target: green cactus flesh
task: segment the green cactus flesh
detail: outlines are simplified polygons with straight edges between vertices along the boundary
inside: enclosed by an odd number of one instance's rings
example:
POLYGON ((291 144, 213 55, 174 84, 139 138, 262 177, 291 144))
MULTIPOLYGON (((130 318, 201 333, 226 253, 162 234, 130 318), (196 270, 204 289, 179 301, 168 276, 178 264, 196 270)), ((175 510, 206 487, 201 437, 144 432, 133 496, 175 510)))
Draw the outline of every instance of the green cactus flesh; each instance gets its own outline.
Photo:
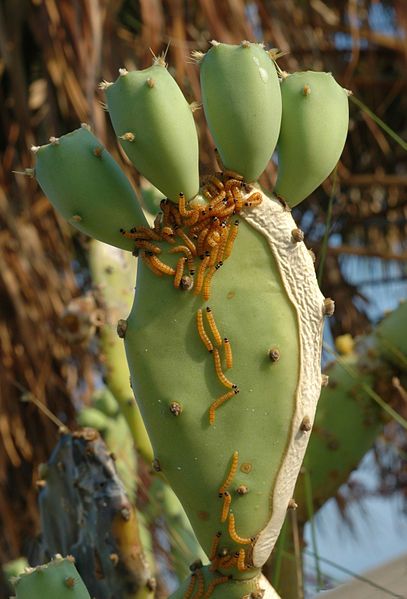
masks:
POLYGON ((199 185, 198 162, 198 139, 192 112, 184 96, 173 78, 162 64, 156 64, 144 70, 122 73, 115 83, 107 87, 106 91, 109 113, 116 133, 127 155, 139 171, 164 194, 175 202, 180 192, 184 193, 187 199, 191 199, 198 193, 199 185))
POLYGON ((278 194, 291 206, 295 206, 317 188, 332 171, 337 163, 342 152, 347 135, 349 116, 347 93, 334 79, 330 73, 306 71, 290 74, 283 79, 281 85, 282 103, 283 107, 280 136, 278 142, 278 177, 274 192, 278 194))
POLYGON ((64 558, 56 556, 54 560, 45 565, 39 566, 35 568, 28 568, 25 573, 21 575, 14 581, 16 594, 16 599, 90 599, 90 596, 85 586, 74 565, 74 559, 70 557, 64 558))
POLYGON ((53 141, 47 145, 35 148, 36 159, 35 175, 42 189, 58 211, 77 229, 95 238, 117 247, 129 250, 135 245, 119 233, 124 226, 141 226, 147 224, 134 192, 129 182, 115 161, 102 144, 85 126, 53 141))
POLYGON ((242 175, 246 181, 254 181, 261 175, 272 155, 276 145, 280 127, 281 115, 281 97, 276 69, 272 60, 261 44, 243 42, 238 46, 215 43, 201 61, 201 83, 203 104, 207 121, 223 163, 225 167, 242 175))
MULTIPOLYGON (((295 223, 279 201, 262 196, 262 204, 242 217, 232 255, 214 278, 210 300, 207 304, 193 292, 175 288, 171 279, 158 278, 143 264, 139 266, 135 300, 127 324, 125 342, 133 386, 156 455, 155 468, 161 469, 180 498, 202 547, 223 574, 233 573, 235 578, 251 578, 267 558, 278 535, 294 486, 308 438, 309 427, 301 427, 304 420, 311 425, 320 391, 320 356, 323 313, 323 298, 316 285, 312 261, 304 245, 293 240, 292 235, 295 223), (209 406, 227 390, 215 372, 213 353, 208 352, 197 331, 196 311, 210 307, 222 337, 227 337, 233 349, 233 368, 226 372, 227 378, 239 387, 239 394, 230 391, 231 398, 216 410, 214 422, 209 421, 209 406), (237 568, 236 560, 223 568, 214 545, 218 538, 220 548, 230 556, 244 550, 244 567, 237 568), (225 490, 231 499, 230 510, 225 506, 225 490)), ((163 260, 168 263, 173 256, 164 254, 163 260)))

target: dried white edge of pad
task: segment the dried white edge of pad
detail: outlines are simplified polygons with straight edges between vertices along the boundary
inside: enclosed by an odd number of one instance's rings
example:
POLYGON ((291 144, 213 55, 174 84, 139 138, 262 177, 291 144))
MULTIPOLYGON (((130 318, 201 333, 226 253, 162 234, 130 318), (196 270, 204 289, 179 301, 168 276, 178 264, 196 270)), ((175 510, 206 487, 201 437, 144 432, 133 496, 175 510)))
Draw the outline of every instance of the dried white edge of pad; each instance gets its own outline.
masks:
POLYGON ((292 231, 297 226, 291 214, 276 197, 268 197, 262 193, 263 200, 260 205, 247 211, 243 211, 241 215, 248 223, 266 238, 281 276, 286 293, 296 312, 299 330, 300 350, 300 368, 295 400, 295 408, 291 425, 291 432, 273 489, 271 499, 271 516, 269 521, 257 536, 253 549, 252 559, 254 567, 260 567, 266 562, 276 542, 286 515, 288 504, 293 495, 294 489, 310 436, 309 432, 305 433, 300 430, 301 422, 306 415, 313 424, 317 404, 321 390, 321 364, 322 336, 324 313, 324 298, 318 286, 313 261, 304 243, 294 243, 292 239, 292 231))

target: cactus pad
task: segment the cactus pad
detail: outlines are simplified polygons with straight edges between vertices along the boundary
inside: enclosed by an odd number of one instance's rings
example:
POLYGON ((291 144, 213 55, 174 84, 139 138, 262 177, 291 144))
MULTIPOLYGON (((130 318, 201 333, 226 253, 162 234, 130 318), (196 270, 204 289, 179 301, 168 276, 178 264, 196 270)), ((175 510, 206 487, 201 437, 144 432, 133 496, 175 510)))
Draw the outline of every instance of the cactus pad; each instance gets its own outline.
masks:
MULTIPOLYGON (((215 275, 208 304, 196 293, 175 287, 170 277, 159 277, 144 263, 139 268, 135 302, 126 326, 125 343, 133 385, 156 455, 155 468, 163 472, 183 502, 190 521, 205 551, 223 574, 242 578, 251 577, 267 558, 276 539, 292 494, 311 426, 321 385, 320 362, 321 336, 324 302, 316 284, 312 260, 303 244, 293 240, 294 221, 279 201, 261 195, 262 202, 251 211, 240 212, 239 231, 232 253, 215 275), (228 353, 223 349, 226 336, 233 349, 233 367, 228 369, 228 353), (217 540, 229 561, 220 558, 215 547, 217 540), (239 565, 232 555, 241 550, 239 565)), ((169 262, 172 256, 164 254, 161 259, 169 262)), ((207 258, 202 255, 201 266, 207 258)))
POLYGON ((243 42, 238 46, 212 42, 213 46, 201 60, 201 83, 203 104, 207 121, 225 168, 241 174, 246 181, 254 181, 261 175, 272 155, 276 145, 280 127, 281 113, 281 97, 276 69, 272 60, 261 44, 243 42))
POLYGON ((58 555, 51 561, 47 564, 33 568, 27 568, 25 573, 21 575, 14 581, 16 593, 16 599, 90 599, 90 596, 85 586, 74 565, 74 559, 70 556, 63 558, 58 555))
POLYGON ((148 69, 122 73, 115 83, 108 86, 106 91, 109 113, 116 133, 126 153, 139 171, 143 175, 164 194, 176 202, 182 191, 189 200, 198 193, 199 186, 198 163, 198 140, 192 112, 184 96, 173 78, 162 64, 155 64, 148 69))
POLYGON ((281 88, 283 109, 280 135, 277 147, 278 151, 278 177, 275 190, 290 206, 294 206, 304 199, 325 180, 335 167, 342 152, 347 135, 349 116, 347 93, 334 79, 330 73, 306 71, 291 74, 282 79, 281 88))
POLYGON ((85 126, 53 141, 47 145, 35 148, 36 159, 35 175, 42 189, 58 211, 76 228, 85 233, 109 244, 128 250, 132 247, 128 240, 120 234, 120 229, 128 224, 141 226, 146 222, 134 192, 128 180, 112 157, 102 144, 85 126))

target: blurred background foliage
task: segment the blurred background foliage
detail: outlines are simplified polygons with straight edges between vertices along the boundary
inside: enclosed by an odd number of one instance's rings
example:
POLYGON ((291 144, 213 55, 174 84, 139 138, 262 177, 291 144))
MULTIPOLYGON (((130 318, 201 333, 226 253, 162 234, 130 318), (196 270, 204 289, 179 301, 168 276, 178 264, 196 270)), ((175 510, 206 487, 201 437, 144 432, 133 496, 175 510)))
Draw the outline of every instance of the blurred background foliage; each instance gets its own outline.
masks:
MULTIPOLYGON (((286 53, 278 62, 282 70, 330 70, 341 85, 352 90, 349 137, 336 172, 294 214, 317 258, 316 266, 324 295, 335 299, 337 308, 330 327, 333 337, 347 333, 353 336, 367 333, 383 314, 379 294, 396 298, 405 293, 407 274, 407 157, 405 140, 407 136, 407 14, 405 0, 246 0, 0 0, 0 356, 0 559, 2 563, 29 553, 39 530, 36 483, 39 463, 46 461, 59 436, 56 426, 33 403, 20 401, 29 392, 69 427, 75 428, 75 411, 88 403, 103 373, 103 358, 96 340, 81 333, 77 318, 72 317, 72 303, 91 289, 92 283, 86 264, 87 240, 58 218, 32 178, 12 174, 32 165, 30 146, 45 143, 51 135, 58 136, 86 121, 111 150, 137 188, 140 184, 138 176, 121 153, 106 114, 98 81, 115 79, 119 68, 143 68, 151 64, 152 55, 166 51, 170 70, 190 102, 200 102, 199 69, 189 56, 192 50, 206 51, 212 38, 225 42, 261 41, 286 53), (324 247, 324 235, 327 230, 328 247, 324 247), (332 213, 327 223, 327 205, 332 213)), ((382 472, 381 487, 374 492, 389 494, 406 487, 406 434, 393 424, 385 430, 386 443, 376 445, 376 456, 382 472), (397 458, 389 457, 389 440, 398 447, 397 458)), ((201 109, 194 113, 199 134, 202 175, 215 167, 213 144, 201 109)), ((271 191, 276 175, 276 163, 271 161, 260 182, 271 191)), ((144 488, 152 483, 147 467, 142 474, 144 488)), ((156 541, 155 551, 165 556, 165 543, 156 541)), ((146 503, 146 489, 140 488, 139 504, 146 503)), ((88 320, 98 320, 92 307, 88 320)))

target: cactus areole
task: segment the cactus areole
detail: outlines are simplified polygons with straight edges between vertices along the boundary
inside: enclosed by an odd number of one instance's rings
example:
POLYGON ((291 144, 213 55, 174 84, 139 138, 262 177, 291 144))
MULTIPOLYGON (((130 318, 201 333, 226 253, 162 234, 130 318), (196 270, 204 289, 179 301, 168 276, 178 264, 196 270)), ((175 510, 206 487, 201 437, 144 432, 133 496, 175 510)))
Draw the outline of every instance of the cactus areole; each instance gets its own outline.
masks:
POLYGON ((294 143, 298 93, 306 104, 299 134, 304 142, 303 162, 312 166, 313 174, 306 187, 293 195, 295 205, 331 171, 342 149, 348 116, 343 104, 346 94, 330 76, 292 75, 292 82, 279 82, 272 56, 262 45, 245 42, 235 47, 213 42, 208 54, 193 53, 200 65, 205 114, 217 145, 219 171, 202 177, 198 191, 198 163, 196 131, 185 99, 160 58, 149 70, 130 73, 122 69, 116 84, 103 83, 115 131, 134 165, 165 194, 153 226, 149 227, 124 177, 106 150, 94 152, 98 144, 90 133, 73 133, 36 150, 35 172, 39 182, 57 208, 79 229, 116 246, 133 250, 139 261, 135 297, 130 316, 120 326, 130 369, 132 386, 155 451, 153 468, 166 476, 182 503, 209 561, 209 566, 197 567, 173 597, 251 598, 277 596, 260 572, 276 541, 288 508, 293 505, 292 495, 311 431, 321 387, 320 361, 323 319, 333 314, 334 302, 323 297, 317 285, 313 262, 289 210, 292 175, 302 161, 301 146, 294 143), (253 182, 267 166, 278 140, 284 167, 277 195, 266 196, 253 182), (336 141, 324 139, 323 130, 329 131, 336 112, 336 141), (318 164, 326 145, 326 160, 318 172, 318 164), (314 119, 320 121, 315 142, 314 119), (323 112, 318 109, 321 102, 329 104, 323 112))

